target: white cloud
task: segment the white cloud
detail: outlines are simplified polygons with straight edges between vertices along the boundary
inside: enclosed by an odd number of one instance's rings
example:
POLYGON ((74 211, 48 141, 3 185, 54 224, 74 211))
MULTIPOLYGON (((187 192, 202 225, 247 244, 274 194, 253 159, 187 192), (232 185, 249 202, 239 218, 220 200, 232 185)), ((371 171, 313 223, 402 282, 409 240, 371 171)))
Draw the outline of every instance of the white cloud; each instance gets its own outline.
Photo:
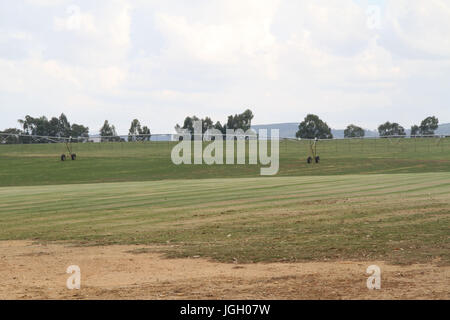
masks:
POLYGON ((279 1, 228 1, 220 3, 219 8, 210 7, 192 21, 186 17, 160 13, 156 15, 157 26, 165 37, 167 44, 164 53, 175 60, 179 59, 186 60, 187 56, 201 63, 228 66, 239 65, 250 66, 256 70, 264 72, 269 76, 275 76, 274 64, 277 58, 277 47, 276 40, 270 29, 279 1))
MULTIPOLYGON (((9 81, 16 79, 24 85, 13 88, 9 85, 11 89, 31 92, 35 86, 51 88, 55 84, 52 79, 56 80, 60 86, 82 90, 103 94, 102 90, 116 89, 126 78, 128 65, 127 56, 130 49, 130 7, 126 1, 113 1, 103 8, 94 8, 97 10, 82 10, 83 6, 68 5, 62 7, 61 16, 55 16, 50 27, 52 31, 47 32, 45 39, 39 38, 40 34, 33 35, 33 30, 7 32, 0 32, 0 42, 11 43, 10 38, 28 41, 30 46, 36 49, 35 42, 40 39, 39 55, 30 54, 27 58, 2 60, 2 68, 10 67, 3 73, 4 79, 7 71, 9 81)), ((45 2, 34 2, 33 5, 56 5, 60 2, 45 2)))
POLYGON ((327 1, 319 0, 317 1, 287 1, 284 10, 279 13, 279 23, 284 27, 281 31, 286 32, 291 36, 303 37, 306 35, 313 45, 321 50, 324 50, 336 55, 349 55, 354 54, 364 47, 370 34, 370 30, 366 27, 366 20, 365 9, 355 4, 352 0, 332 1, 327 1))
POLYGON ((88 35, 94 35, 99 36, 99 31, 95 25, 94 16, 90 13, 82 13, 80 7, 72 5, 66 9, 67 15, 66 17, 54 17, 54 25, 57 31, 67 31, 82 32, 88 35))
POLYGON ((97 66, 105 67, 112 64, 124 63, 131 46, 130 37, 130 33, 131 19, 130 14, 131 8, 127 1, 121 0, 116 0, 95 8, 73 5, 67 6, 61 15, 54 17, 53 22, 54 29, 60 38, 61 43, 52 43, 52 48, 61 55, 60 59, 73 59, 73 63, 79 63, 97 66))
POLYGON ((30 5, 37 6, 54 6, 64 4, 66 4, 70 1, 66 0, 26 0, 26 3, 30 5))
MULTIPOLYGON (((421 58, 435 58, 437 57, 450 59, 450 39, 449 35, 450 29, 450 4, 448 1, 438 0, 420 1, 422 0, 398 0, 387 3, 386 14, 386 33, 392 33, 395 41, 399 41, 400 45, 404 46, 402 54, 409 56, 418 56, 421 58)), ((390 43, 391 46, 395 48, 395 43, 390 43)))
POLYGON ((95 129, 107 118, 122 132, 126 132, 130 120, 137 117, 151 126, 153 132, 168 132, 187 115, 210 116, 215 120, 225 120, 227 115, 239 112, 248 107, 254 109, 256 123, 300 121, 306 113, 317 112, 332 126, 341 127, 351 122, 374 128, 380 121, 393 120, 404 121, 406 127, 433 112, 444 121, 450 121, 449 101, 450 65, 450 5, 443 0, 415 1, 398 0, 386 3, 382 11, 381 31, 367 28, 366 7, 351 0, 331 1, 320 0, 304 2, 287 0, 198 0, 193 2, 143 1, 116 0, 106 2, 42 0, 28 3, 31 15, 12 20, 14 3, 0 9, 0 105, 12 105, 0 120, 0 128, 15 125, 15 120, 28 113, 53 115, 64 112, 95 129))

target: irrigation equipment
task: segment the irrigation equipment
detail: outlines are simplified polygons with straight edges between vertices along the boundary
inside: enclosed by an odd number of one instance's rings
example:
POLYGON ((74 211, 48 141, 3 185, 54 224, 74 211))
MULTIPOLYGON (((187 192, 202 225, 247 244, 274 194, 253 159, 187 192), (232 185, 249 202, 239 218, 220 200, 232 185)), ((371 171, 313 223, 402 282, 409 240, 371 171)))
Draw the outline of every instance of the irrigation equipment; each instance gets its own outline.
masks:
POLYGON ((66 147, 68 153, 67 154, 65 153, 61 155, 61 161, 64 161, 69 158, 72 160, 76 160, 76 155, 77 154, 73 153, 71 142, 72 138, 71 136, 69 139, 64 141, 64 143, 66 147))
POLYGON ((307 163, 310 164, 314 161, 315 163, 319 163, 320 162, 320 158, 317 154, 317 144, 318 140, 316 137, 314 140, 310 140, 309 144, 310 150, 310 155, 307 159, 307 163))
MULTIPOLYGON (((37 143, 52 143, 59 144, 63 143, 65 147, 64 153, 60 155, 60 161, 66 161, 67 159, 76 160, 77 156, 73 151, 72 146, 72 137, 55 137, 35 135, 21 134, 16 134, 6 133, 0 132, 0 144, 14 144, 29 145, 37 143)), ((80 141, 80 137, 75 140, 80 141)))

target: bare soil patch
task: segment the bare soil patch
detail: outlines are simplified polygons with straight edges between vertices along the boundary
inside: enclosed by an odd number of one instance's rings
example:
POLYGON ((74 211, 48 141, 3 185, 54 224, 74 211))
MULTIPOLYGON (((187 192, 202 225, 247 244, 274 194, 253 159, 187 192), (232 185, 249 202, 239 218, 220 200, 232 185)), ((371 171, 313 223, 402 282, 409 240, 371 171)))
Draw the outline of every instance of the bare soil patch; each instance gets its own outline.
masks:
POLYGON ((437 260, 433 263, 402 266, 386 264, 382 261, 355 261, 288 263, 228 264, 211 261, 198 257, 179 259, 167 259, 158 251, 161 248, 137 245, 118 245, 95 247, 77 247, 67 244, 39 244, 28 241, 2 241, 0 245, 0 299, 450 299, 450 266, 439 265, 437 260), (368 290, 366 286, 366 268, 373 263, 381 267, 381 290, 368 290), (65 285, 69 274, 64 273, 69 265, 78 265, 81 270, 81 290, 68 290, 65 285))

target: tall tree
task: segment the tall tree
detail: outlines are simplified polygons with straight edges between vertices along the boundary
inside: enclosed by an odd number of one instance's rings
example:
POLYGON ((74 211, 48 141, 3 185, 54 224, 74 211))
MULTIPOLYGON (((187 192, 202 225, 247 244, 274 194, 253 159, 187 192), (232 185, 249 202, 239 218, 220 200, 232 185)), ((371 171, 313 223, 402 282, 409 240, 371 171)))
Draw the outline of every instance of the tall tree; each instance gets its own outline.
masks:
POLYGON ((79 125, 74 123, 74 124, 71 125, 71 129, 70 132, 71 132, 70 136, 71 136, 74 138, 88 138, 89 136, 89 128, 82 125, 79 125))
POLYGON ((143 141, 150 140, 150 130, 147 126, 141 127, 141 125, 138 119, 134 119, 132 122, 129 130, 128 141, 143 141))
POLYGON ((208 117, 204 117, 206 118, 202 119, 202 133, 204 133, 208 130, 213 128, 214 127, 212 119, 208 117))
POLYGON ((62 113, 59 118, 59 136, 66 137, 72 136, 71 135, 71 126, 69 121, 64 113, 62 113))
MULTIPOLYGON (((32 120, 33 118, 28 115, 24 117, 26 118, 24 119, 19 119, 18 122, 21 126, 23 130, 22 133, 24 135, 31 135, 33 131, 33 127, 32 120)), ((22 140, 22 142, 27 144, 29 143, 33 143, 33 139, 27 137, 23 137, 22 140)))
POLYGON ((389 121, 380 125, 378 128, 379 135, 382 137, 395 136, 404 136, 406 135, 405 131, 403 127, 397 123, 390 123, 389 121))
POLYGON ((58 118, 54 117, 52 117, 49 122, 49 130, 48 135, 54 137, 60 136, 62 135, 59 130, 60 126, 60 123, 58 118))
POLYGON ((246 109, 240 116, 240 121, 241 129, 245 131, 246 131, 251 128, 251 122, 254 117, 254 116, 253 112, 249 109, 246 109))
POLYGON ((176 128, 186 129, 187 130, 192 134, 194 133, 194 121, 199 121, 201 120, 197 117, 195 116, 190 117, 189 115, 188 117, 186 117, 183 123, 183 126, 181 127, 177 124, 176 128))
POLYGON ((351 124, 347 126, 347 127, 344 131, 344 137, 348 138, 359 137, 363 137, 365 136, 365 132, 364 129, 358 126, 351 124))
POLYGON ((251 126, 251 122, 254 116, 251 110, 247 108, 243 113, 239 114, 231 115, 228 118, 227 123, 223 125, 218 121, 214 124, 213 120, 209 117, 205 117, 204 119, 201 119, 196 116, 186 117, 182 127, 178 124, 174 127, 177 131, 180 129, 185 129, 192 134, 194 133, 194 129, 193 125, 194 121, 202 121, 202 133, 204 133, 209 129, 216 129, 225 134, 227 129, 234 129, 232 130, 241 129, 247 131, 251 126))
POLYGON ((129 143, 131 141, 137 141, 137 137, 135 137, 141 133, 139 133, 141 130, 141 125, 138 119, 134 119, 131 123, 130 129, 129 130, 128 139, 129 143))
POLYGON ((332 139, 333 137, 330 127, 316 115, 309 114, 305 117, 304 121, 299 124, 299 129, 296 134, 296 137, 306 139, 312 139, 316 138, 321 139, 332 139))
POLYGON ((141 137, 142 141, 150 141, 151 137, 151 132, 149 127, 145 126, 143 126, 140 132, 140 135, 144 135, 142 136, 141 137))
POLYGON ((419 127, 420 133, 422 135, 434 135, 435 130, 438 128, 439 120, 435 116, 431 116, 424 119, 419 127))
MULTIPOLYGON (((53 117, 49 120, 44 116, 37 118, 32 117, 28 115, 23 119, 19 119, 18 121, 21 126, 23 130, 23 135, 34 135, 48 137, 87 137, 89 133, 89 128, 82 125, 74 124, 71 125, 64 113, 62 113, 59 118, 53 117)), ((35 142, 50 142, 44 138, 28 139, 24 138, 23 141, 35 142)))
POLYGON ((243 131, 247 131, 251 126, 251 122, 254 116, 251 110, 247 108, 243 113, 239 114, 231 115, 228 117, 227 125, 226 123, 226 129, 234 129, 232 130, 242 129, 243 131))
POLYGON ((223 126, 222 125, 218 120, 213 127, 224 134, 226 133, 225 127, 223 126))
POLYGON ((24 134, 23 133, 21 130, 14 128, 10 128, 3 130, 2 133, 8 134, 4 136, 0 136, 0 143, 11 144, 17 144, 22 142, 22 138, 20 135, 24 134))
POLYGON ((415 125, 411 126, 411 129, 410 136, 417 136, 419 133, 420 129, 418 125, 415 125))
MULTIPOLYGON (((195 116, 189 117, 189 116, 185 118, 182 128, 178 123, 175 127, 175 128, 177 131, 181 129, 187 130, 192 136, 191 135, 191 139, 194 139, 194 121, 202 121, 203 123, 203 119, 200 119, 194 115, 195 116)), ((208 116, 207 118, 209 119, 208 116)), ((203 131, 203 128, 202 129, 203 131)))
POLYGON ((120 137, 117 136, 117 133, 114 126, 109 124, 108 120, 105 120, 105 121, 101 129, 100 130, 101 141, 103 142, 108 141, 120 141, 120 137))
POLYGON ((49 123, 48 119, 44 116, 38 117, 40 118, 35 118, 28 115, 24 119, 20 119, 18 120, 19 124, 21 124, 24 134, 29 135, 49 136, 49 123))

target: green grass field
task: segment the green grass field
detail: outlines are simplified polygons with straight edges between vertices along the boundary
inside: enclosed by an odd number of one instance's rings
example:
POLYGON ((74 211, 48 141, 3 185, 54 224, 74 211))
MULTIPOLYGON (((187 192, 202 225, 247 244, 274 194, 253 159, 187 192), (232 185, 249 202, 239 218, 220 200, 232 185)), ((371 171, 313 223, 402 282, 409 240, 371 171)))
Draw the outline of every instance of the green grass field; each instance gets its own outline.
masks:
POLYGON ((107 244, 158 244, 168 256, 182 257, 198 255, 228 262, 336 260, 343 259, 384 260, 397 263, 423 262, 438 258, 443 263, 450 263, 450 139, 342 140, 320 142, 318 150, 323 161, 318 165, 306 165, 308 146, 306 141, 283 141, 280 146, 280 172, 275 177, 259 177, 259 166, 239 165, 208 166, 204 165, 173 165, 170 161, 170 152, 174 142, 78 144, 74 146, 78 160, 61 162, 58 157, 64 150, 63 145, 0 145, 0 240, 29 239, 40 241, 67 241, 82 245, 107 244))
MULTIPOLYGON (((0 186, 17 186, 112 182, 147 181, 173 179, 187 179, 260 177, 260 167, 253 165, 173 165, 170 159, 170 154, 175 142, 144 142, 139 143, 101 143, 73 144, 74 151, 78 156, 76 161, 61 162, 58 157, 65 152, 65 146, 61 144, 19 145, 0 145, 0 186)), ((393 173, 450 172, 450 138, 440 139, 425 139, 392 139, 337 140, 323 141, 318 144, 318 152, 322 159, 320 165, 306 165, 306 159, 309 153, 309 141, 281 141, 280 146, 280 168, 278 176, 296 176, 393 173)))

